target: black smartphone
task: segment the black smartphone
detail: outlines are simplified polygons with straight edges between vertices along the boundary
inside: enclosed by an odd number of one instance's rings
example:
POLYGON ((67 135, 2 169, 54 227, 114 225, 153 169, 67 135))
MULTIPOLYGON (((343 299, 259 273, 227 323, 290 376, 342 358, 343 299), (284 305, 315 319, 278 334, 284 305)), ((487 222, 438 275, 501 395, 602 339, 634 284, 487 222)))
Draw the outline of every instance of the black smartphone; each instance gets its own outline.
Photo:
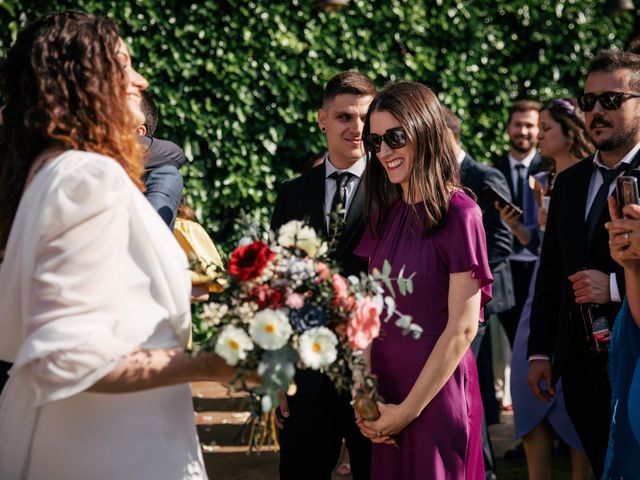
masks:
POLYGON ((517 206, 510 201, 505 198, 501 193, 497 191, 493 188, 489 186, 485 188, 485 192, 486 192, 492 197, 495 202, 496 200, 502 209, 507 205, 513 210, 517 212, 518 214, 522 215, 522 209, 517 206))
POLYGON ((632 176, 621 176, 616 179, 616 189, 617 209, 618 215, 621 219, 623 216, 622 210, 626 205, 633 204, 640 204, 637 178, 632 176))

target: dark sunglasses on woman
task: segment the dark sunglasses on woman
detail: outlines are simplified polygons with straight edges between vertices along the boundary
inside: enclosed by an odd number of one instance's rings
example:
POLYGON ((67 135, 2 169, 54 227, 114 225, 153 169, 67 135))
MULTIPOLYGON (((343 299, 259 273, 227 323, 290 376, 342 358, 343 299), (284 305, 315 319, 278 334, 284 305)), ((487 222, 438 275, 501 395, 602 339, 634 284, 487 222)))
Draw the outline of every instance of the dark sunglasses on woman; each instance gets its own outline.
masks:
POLYGON ((620 108, 625 97, 640 97, 640 93, 634 92, 604 92, 598 95, 591 93, 583 94, 577 98, 578 105, 583 112, 589 112, 593 110, 597 101, 599 101, 602 108, 606 110, 616 110, 620 108))
POLYGON ((405 130, 401 127, 396 127, 388 130, 382 135, 374 134, 370 134, 363 139, 364 146, 367 151, 371 153, 380 153, 382 142, 384 141, 388 147, 395 150, 404 147, 406 144, 406 135, 405 130))

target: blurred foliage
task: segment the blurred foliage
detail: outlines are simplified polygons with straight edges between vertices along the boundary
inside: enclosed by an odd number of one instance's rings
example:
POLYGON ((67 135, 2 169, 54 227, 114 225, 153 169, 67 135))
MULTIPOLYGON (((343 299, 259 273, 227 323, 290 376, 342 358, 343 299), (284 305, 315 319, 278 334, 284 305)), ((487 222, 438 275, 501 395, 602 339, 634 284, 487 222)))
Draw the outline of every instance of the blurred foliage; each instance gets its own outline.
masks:
POLYGON ((604 1, 496 0, 351 0, 348 6, 335 12, 322 11, 312 0, 201 0, 192 2, 176 0, 0 0, 0 55, 7 49, 19 28, 45 12, 79 9, 115 18, 133 51, 134 61, 151 83, 150 91, 161 111, 157 136, 173 140, 183 146, 190 162, 183 168, 187 199, 196 209, 198 215, 223 246, 229 246, 235 235, 235 221, 241 208, 268 222, 279 182, 294 175, 305 159, 325 146, 315 121, 324 83, 337 72, 355 67, 371 76, 380 88, 390 81, 409 79, 423 82, 436 91, 440 99, 462 116, 464 145, 477 159, 485 161, 506 149, 505 125, 507 108, 515 98, 546 99, 579 93, 589 59, 601 48, 624 47, 633 32, 633 14, 613 16, 604 12, 604 1))

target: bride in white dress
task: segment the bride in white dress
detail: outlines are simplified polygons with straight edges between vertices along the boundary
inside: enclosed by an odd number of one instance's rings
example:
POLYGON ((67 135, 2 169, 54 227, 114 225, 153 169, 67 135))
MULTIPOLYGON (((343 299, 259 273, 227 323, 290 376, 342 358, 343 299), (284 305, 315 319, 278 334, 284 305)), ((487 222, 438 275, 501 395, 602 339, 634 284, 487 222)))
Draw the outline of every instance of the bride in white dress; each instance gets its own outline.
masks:
POLYGON ((167 228, 140 192, 141 152, 134 130, 140 119, 140 93, 148 84, 132 67, 127 48, 112 21, 78 12, 49 15, 22 30, 0 69, 0 83, 5 101, 0 132, 0 250, 5 252, 0 269, 0 359, 14 364, 0 400, 0 478, 5 480, 30 479, 165 479, 169 480, 207 478, 195 430, 189 380, 229 380, 234 372, 218 357, 209 353, 193 359, 182 351, 189 336, 191 287, 187 260, 167 228))

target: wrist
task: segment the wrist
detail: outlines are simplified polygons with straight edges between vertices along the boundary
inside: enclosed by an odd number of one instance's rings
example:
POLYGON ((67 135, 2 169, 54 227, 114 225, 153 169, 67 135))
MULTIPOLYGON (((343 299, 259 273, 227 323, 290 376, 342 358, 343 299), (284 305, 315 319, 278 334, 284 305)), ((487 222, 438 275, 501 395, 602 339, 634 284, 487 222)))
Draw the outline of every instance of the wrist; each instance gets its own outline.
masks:
POLYGON ((412 401, 410 397, 407 397, 400 405, 401 408, 407 421, 407 424, 414 420, 419 416, 422 411, 424 407, 423 405, 419 405, 412 401))

